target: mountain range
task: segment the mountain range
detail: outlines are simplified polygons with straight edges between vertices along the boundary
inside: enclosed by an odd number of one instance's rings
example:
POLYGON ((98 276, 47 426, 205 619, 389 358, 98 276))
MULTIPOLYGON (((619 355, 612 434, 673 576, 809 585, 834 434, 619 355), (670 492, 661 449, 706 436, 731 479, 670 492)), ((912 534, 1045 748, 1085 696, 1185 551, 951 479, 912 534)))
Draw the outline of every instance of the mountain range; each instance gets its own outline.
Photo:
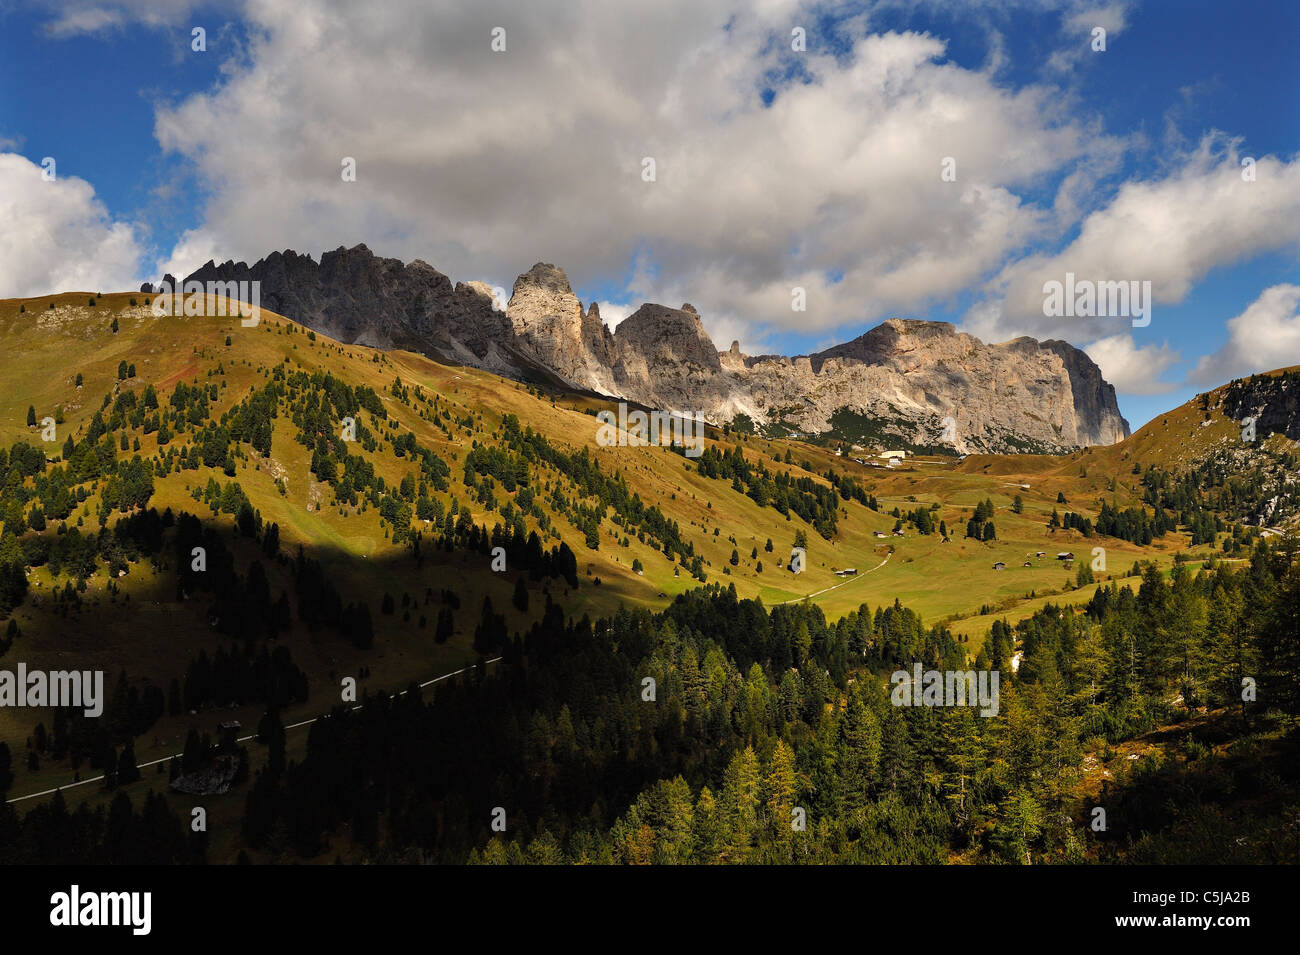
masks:
POLYGON ((808 356, 745 355, 735 341, 723 352, 715 347, 694 307, 645 303, 610 332, 594 302, 584 308, 562 268, 540 262, 516 279, 509 301, 502 304, 485 282, 454 282, 427 262, 378 257, 364 244, 323 253, 319 261, 294 251, 274 252, 251 266, 244 262, 206 263, 183 282, 260 281, 261 305, 342 342, 409 350, 521 380, 540 380, 669 411, 702 413, 708 421, 755 428, 771 435, 820 435, 835 439, 965 452, 1063 452, 1076 447, 1112 444, 1130 435, 1112 387, 1086 353, 1063 341, 1025 338, 989 345, 947 323, 892 318, 852 340, 808 356))

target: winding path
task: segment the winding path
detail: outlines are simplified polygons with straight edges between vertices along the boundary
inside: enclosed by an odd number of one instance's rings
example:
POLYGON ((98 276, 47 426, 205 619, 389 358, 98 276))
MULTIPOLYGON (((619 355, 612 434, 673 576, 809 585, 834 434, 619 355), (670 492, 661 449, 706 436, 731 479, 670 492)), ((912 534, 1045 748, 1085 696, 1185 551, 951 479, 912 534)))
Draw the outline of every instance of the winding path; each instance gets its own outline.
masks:
POLYGON ((781 602, 777 605, 782 605, 797 602, 819 596, 832 591, 853 582, 871 572, 884 566, 892 556, 892 551, 881 563, 839 584, 814 593, 800 596, 781 602))

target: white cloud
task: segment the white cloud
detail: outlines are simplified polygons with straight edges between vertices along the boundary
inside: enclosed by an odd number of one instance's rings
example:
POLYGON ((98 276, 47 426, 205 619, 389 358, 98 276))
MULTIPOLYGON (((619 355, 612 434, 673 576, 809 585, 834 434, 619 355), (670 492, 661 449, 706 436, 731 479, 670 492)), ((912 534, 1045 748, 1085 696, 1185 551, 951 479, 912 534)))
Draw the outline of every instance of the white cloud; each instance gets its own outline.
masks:
POLYGON ((88 34, 94 34, 121 28, 131 21, 139 21, 151 26, 173 25, 181 21, 200 5, 196 0, 107 0, 100 2, 93 0, 62 0, 62 2, 47 2, 38 4, 53 9, 54 18, 46 24, 46 31, 57 38, 88 34))
MULTIPOLYGON (((1122 0, 1101 4, 1081 2, 1074 3, 1066 14, 1062 26, 1065 43, 1048 58, 1047 65, 1050 70, 1062 73, 1077 71, 1090 58, 1103 57, 1109 53, 1112 40, 1120 34, 1126 26, 1128 3, 1122 0), (1106 50, 1095 50, 1093 46, 1096 39, 1093 31, 1098 28, 1105 30, 1106 50)), ((1104 60, 1092 59, 1096 63, 1104 63, 1104 60)))
POLYGON ((612 331, 616 330, 617 326, 637 309, 640 305, 627 303, 622 304, 600 301, 598 305, 598 310, 604 324, 612 331))
POLYGON ((981 283, 1012 253, 1056 225, 1056 213, 1022 202, 1017 193, 1092 153, 1113 151, 1113 142, 1074 118, 1054 87, 1009 88, 987 71, 967 70, 946 60, 943 40, 915 33, 866 35, 860 23, 844 56, 832 53, 813 16, 793 1, 669 0, 644 9, 618 4, 536 6, 493 0, 473 4, 403 0, 377 7, 332 0, 260 0, 247 8, 253 22, 248 60, 229 64, 222 87, 157 110, 156 132, 164 147, 191 159, 211 196, 204 220, 173 254, 172 269, 194 268, 209 256, 253 259, 283 247, 311 253, 364 241, 379 254, 423 258, 458 279, 518 274, 538 260, 561 264, 579 286, 625 274, 640 257, 652 265, 628 291, 646 300, 695 303, 711 331, 739 323, 813 332, 912 311, 981 283), (791 25, 809 29, 807 53, 790 52, 791 25), (497 24, 507 29, 507 53, 492 53, 489 30, 497 24), (345 155, 357 159, 357 182, 342 183, 339 164, 345 155), (941 182, 940 161, 950 155, 957 162, 957 182, 941 182), (807 289, 808 311, 791 311, 791 287, 807 289), (769 109, 760 91, 792 70, 799 79, 780 81, 769 109), (655 157, 657 181, 641 181, 641 159, 655 157))
POLYGON ((1195 151, 1162 180, 1124 182, 1114 199, 1086 217, 1076 238, 1060 253, 1031 255, 1009 264, 988 287, 989 296, 966 316, 963 329, 986 338, 1007 338, 1021 334, 1080 338, 1116 331, 1127 319, 1056 319, 1043 316, 1043 284, 1049 280, 1063 281, 1068 271, 1080 279, 1149 281, 1156 306, 1151 317, 1153 330, 1161 323, 1159 304, 1179 304, 1198 281, 1213 269, 1300 244, 1300 155, 1288 160, 1271 156, 1258 157, 1255 181, 1244 181, 1237 146, 1214 135, 1205 137, 1195 151))
POLYGON ((1127 333, 1106 337, 1086 346, 1084 350, 1100 368, 1104 378, 1121 393, 1146 395, 1163 394, 1175 389, 1177 384, 1158 380, 1180 358, 1180 354, 1166 343, 1139 347, 1127 333))
POLYGON ((1123 2, 1113 2, 1104 4, 1081 4, 1065 19, 1064 30, 1068 33, 1083 34, 1090 37, 1093 30, 1099 27, 1107 31, 1108 36, 1120 33, 1126 25, 1127 9, 1128 4, 1123 2))
POLYGON ((0 152, 0 219, 6 226, 0 233, 0 297, 28 297, 60 291, 103 291, 128 289, 137 282, 140 248, 132 226, 111 220, 91 185, 81 178, 58 176, 53 182, 42 179, 42 168, 20 155, 0 152))
MULTIPOLYGON (((231 258, 218 244, 215 236, 205 230, 189 230, 182 234, 167 260, 158 269, 158 278, 169 273, 178 279, 182 279, 196 268, 210 260, 223 262, 231 258)), ((299 250, 312 252, 313 257, 319 261, 319 252, 324 250, 299 250)))
MULTIPOLYGON (((539 260, 563 266, 578 287, 606 287, 611 276, 632 275, 621 303, 601 302, 602 317, 612 328, 642 300, 695 303, 716 342, 760 343, 781 330, 827 335, 978 292, 962 328, 994 342, 1023 334, 1088 341, 1120 389, 1148 394, 1173 359, 1167 346, 1134 346, 1125 321, 1063 322, 1042 316, 1042 282, 1064 275, 1151 280, 1157 306, 1180 302, 1209 270, 1300 243, 1300 157, 1260 157, 1255 183, 1242 182, 1236 144, 1213 132, 1186 155, 1172 149, 1159 178, 1115 183, 1126 153, 1144 140, 1106 135, 1101 118, 1081 108, 1073 74, 1054 74, 1050 84, 1018 86, 1005 78, 997 31, 1002 14, 1044 6, 1030 0, 979 0, 970 16, 992 39, 985 67, 969 70, 947 60, 943 39, 919 33, 870 34, 876 12, 894 0, 870 2, 833 45, 798 0, 666 0, 649 9, 620 4, 521 5, 511 0, 397 0, 377 8, 338 0, 248 0, 248 42, 223 65, 221 86, 156 109, 155 132, 164 148, 188 159, 209 200, 202 216, 150 275, 184 274, 211 258, 255 258, 288 246, 309 254, 364 241, 380 255, 425 259, 459 280, 515 276, 539 260), (806 54, 788 48, 793 24, 809 30, 806 54), (343 156, 356 158, 358 179, 345 184, 338 173, 343 156), (491 29, 507 29, 507 53, 491 52, 491 29), (957 182, 940 181, 942 158, 956 159, 957 182), (644 156, 656 158, 657 182, 641 181, 644 156), (1056 190, 1042 205, 1024 199, 1049 182, 1056 190), (793 287, 806 290, 807 311, 791 310, 793 287), (767 87, 777 91, 769 108, 759 98, 767 87)), ((1059 48, 1076 57, 1096 24, 1113 37, 1128 24, 1128 0, 1059 0, 1059 48)), ((137 20, 153 24, 184 21, 193 3, 77 2, 61 7, 66 29, 137 20)))
POLYGON ((1241 313, 1228 321, 1229 341, 1217 351, 1201 359, 1188 377, 1190 381, 1201 384, 1217 384, 1234 378, 1300 364, 1300 285, 1280 284, 1265 289, 1256 300, 1241 313))

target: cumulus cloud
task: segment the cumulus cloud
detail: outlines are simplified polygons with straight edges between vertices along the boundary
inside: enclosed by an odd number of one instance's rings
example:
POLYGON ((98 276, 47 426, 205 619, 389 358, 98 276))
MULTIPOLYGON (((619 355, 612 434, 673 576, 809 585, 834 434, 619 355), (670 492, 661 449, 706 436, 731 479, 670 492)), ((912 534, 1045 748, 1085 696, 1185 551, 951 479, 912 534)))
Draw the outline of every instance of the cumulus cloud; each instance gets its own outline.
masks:
POLYGON ((1147 395, 1166 393, 1175 389, 1178 384, 1159 380, 1163 374, 1180 359, 1180 353, 1165 343, 1158 345, 1138 346, 1130 334, 1118 334, 1101 339, 1085 346, 1084 350, 1100 368, 1104 378, 1121 393, 1147 395))
POLYGON ((1211 134, 1168 175, 1157 180, 1125 182, 1111 201, 1083 219, 1078 236, 1058 253, 1031 255, 1011 262, 988 287, 989 297, 972 309, 963 324, 965 329, 983 337, 1005 338, 1020 334, 1076 337, 1115 334, 1126 319, 1053 319, 1043 316, 1044 282, 1065 280, 1066 273, 1096 281, 1149 281, 1154 302, 1153 325, 1160 322, 1159 304, 1178 304, 1211 269, 1244 261, 1267 252, 1296 247, 1300 240, 1300 155, 1289 159, 1267 156, 1257 158, 1254 181, 1243 179, 1242 159, 1235 145, 1211 134))
MULTIPOLYGON (((1236 144, 1213 132, 1182 155, 1175 148, 1155 179, 1116 181, 1138 139, 1107 135, 1100 118, 1081 108, 1069 70, 1042 84, 1017 85, 1003 77, 996 25, 1006 13, 1044 6, 1033 0, 980 0, 969 14, 991 36, 988 64, 975 70, 949 61, 943 38, 912 32, 871 33, 876 12, 897 3, 877 0, 835 25, 798 0, 665 0, 648 9, 619 4, 520 5, 512 0, 395 0, 378 8, 339 0, 251 0, 243 6, 248 38, 224 65, 218 87, 156 108, 154 129, 163 149, 186 160, 208 199, 202 215, 155 269, 183 275, 210 258, 255 258, 288 246, 310 254, 363 241, 379 254, 424 259, 453 276, 507 287, 536 260, 564 266, 576 286, 607 289, 613 277, 630 275, 620 303, 600 303, 611 326, 642 300, 696 303, 714 340, 758 344, 780 331, 827 334, 968 299, 962 329, 994 342, 1024 334, 1092 342, 1118 376, 1170 353, 1130 342, 1127 320, 1056 320, 1042 316, 1042 284, 1072 271, 1082 278, 1151 280, 1157 306, 1179 302, 1209 270, 1300 242, 1300 157, 1261 157, 1254 182, 1242 181, 1236 144), (790 50, 791 29, 807 30, 807 52, 790 50), (492 29, 506 29, 506 52, 492 51, 492 29), (355 183, 339 176, 345 156, 356 162, 355 183), (956 181, 940 178, 946 158, 955 162, 956 181), (645 158, 654 159, 654 182, 642 179, 645 158), (791 308, 797 289, 807 310, 791 308)), ((1076 56, 1095 25, 1119 34, 1129 20, 1129 0, 1058 0, 1058 48, 1076 56)), ((65 23, 174 22, 190 14, 191 2, 75 1, 60 7, 65 23)))
POLYGON ((377 7, 332 0, 262 0, 249 6, 250 46, 219 88, 158 109, 155 129, 164 148, 191 160, 211 196, 205 219, 173 255, 173 270, 197 267, 206 255, 252 259, 286 246, 309 252, 364 241, 380 254, 423 258, 455 277, 506 285, 537 260, 563 265, 578 286, 627 273, 639 256, 652 264, 628 290, 646 300, 696 303, 711 330, 740 322, 809 331, 871 321, 959 295, 1052 225, 1054 212, 1023 201, 1019 193, 1112 142, 1075 119, 1052 87, 1009 88, 988 71, 966 69, 947 60, 942 39, 917 33, 868 34, 860 21, 833 45, 809 11, 788 0, 668 0, 643 9, 620 4, 535 6, 495 0, 473 4, 403 0, 377 7), (789 48, 794 26, 808 30, 807 53, 789 48), (491 29, 506 28, 506 53, 491 51, 491 29), (340 179, 343 157, 356 159, 357 182, 340 179), (790 308, 796 285, 807 293, 807 312, 790 308), (941 181, 943 158, 956 161, 956 182, 941 181), (655 182, 642 180, 644 158, 655 159, 655 182))
POLYGON ((0 297, 27 297, 68 290, 102 291, 128 289, 135 281, 141 252, 133 227, 111 219, 89 183, 79 178, 59 176, 50 182, 42 179, 42 167, 17 154, 0 153, 0 219, 6 226, 0 233, 0 297))
POLYGON ((1300 365, 1300 285, 1280 284, 1265 289, 1257 299, 1241 313, 1228 321, 1229 340, 1218 351, 1201 359, 1188 377, 1190 381, 1200 384, 1215 384, 1234 378, 1294 365, 1300 365))

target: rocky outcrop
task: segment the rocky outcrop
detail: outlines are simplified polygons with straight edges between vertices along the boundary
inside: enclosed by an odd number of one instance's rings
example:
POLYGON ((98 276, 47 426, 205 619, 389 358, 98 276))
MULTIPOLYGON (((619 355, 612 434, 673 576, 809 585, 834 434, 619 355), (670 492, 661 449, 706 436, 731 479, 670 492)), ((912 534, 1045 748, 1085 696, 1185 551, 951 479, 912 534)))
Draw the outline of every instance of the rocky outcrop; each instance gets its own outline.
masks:
POLYGON ((1114 443, 1129 435, 1128 423, 1119 415, 1114 386, 1104 380, 1099 368, 1086 353, 1061 340, 1049 340, 1041 343, 1041 347, 1051 350, 1059 356, 1069 376, 1078 426, 1076 436, 1080 445, 1102 445, 1114 443))
POLYGON ((1300 369, 1285 369, 1277 372, 1255 375, 1231 381, 1223 390, 1223 412, 1236 422, 1251 421, 1256 441, 1262 441, 1272 434, 1281 434, 1293 441, 1300 441, 1300 369))
POLYGON ((733 346, 726 358, 727 368, 759 408, 760 420, 784 425, 787 430, 814 433, 834 431, 846 439, 873 437, 906 445, 937 447, 951 442, 958 451, 1052 451, 1080 445, 1112 443, 1128 436, 1128 426, 1118 411, 1113 391, 1086 354, 1060 342, 1051 347, 1028 338, 990 346, 944 322, 891 319, 853 340, 807 357, 765 356, 747 359, 733 346))
POLYGON ((653 405, 674 411, 715 410, 726 389, 719 357, 694 308, 688 304, 679 309, 646 303, 619 325, 614 337, 617 358, 614 370, 617 393, 645 402, 650 397, 653 405))
POLYGON ((612 359, 613 355, 612 337, 601 320, 595 303, 585 314, 582 304, 573 293, 564 271, 549 264, 539 263, 515 280, 511 298, 505 312, 513 337, 512 346, 530 359, 572 383, 604 393, 613 393, 612 359))
POLYGON ((235 755, 223 754, 215 757, 210 763, 191 773, 179 776, 170 782, 170 788, 176 792, 192 795, 214 795, 228 792, 238 774, 239 760, 235 755))
POLYGON ((840 437, 927 447, 952 442, 959 451, 1055 451, 1122 440, 1129 432, 1111 387, 1088 356, 1067 343, 1023 338, 991 346, 942 322, 890 319, 853 340, 809 356, 745 356, 735 341, 726 352, 717 351, 693 306, 643 305, 610 333, 594 303, 584 310, 563 269, 540 262, 517 278, 504 311, 495 306, 491 289, 481 282, 455 283, 424 262, 378 258, 363 245, 323 254, 320 263, 291 251, 274 253, 254 265, 209 263, 185 280, 260 280, 262 305, 344 342, 417 350, 512 377, 536 377, 665 410, 700 413, 719 424, 743 414, 776 432, 835 433, 840 437))
POLYGON ((228 261, 218 266, 211 260, 184 281, 260 281, 261 305, 341 341, 384 348, 433 349, 450 357, 468 354, 481 362, 490 355, 490 345, 508 338, 509 325, 504 314, 494 306, 492 290, 481 283, 454 283, 421 259, 405 265, 398 259, 376 257, 365 245, 323 253, 319 265, 308 255, 277 251, 251 266, 228 261))

